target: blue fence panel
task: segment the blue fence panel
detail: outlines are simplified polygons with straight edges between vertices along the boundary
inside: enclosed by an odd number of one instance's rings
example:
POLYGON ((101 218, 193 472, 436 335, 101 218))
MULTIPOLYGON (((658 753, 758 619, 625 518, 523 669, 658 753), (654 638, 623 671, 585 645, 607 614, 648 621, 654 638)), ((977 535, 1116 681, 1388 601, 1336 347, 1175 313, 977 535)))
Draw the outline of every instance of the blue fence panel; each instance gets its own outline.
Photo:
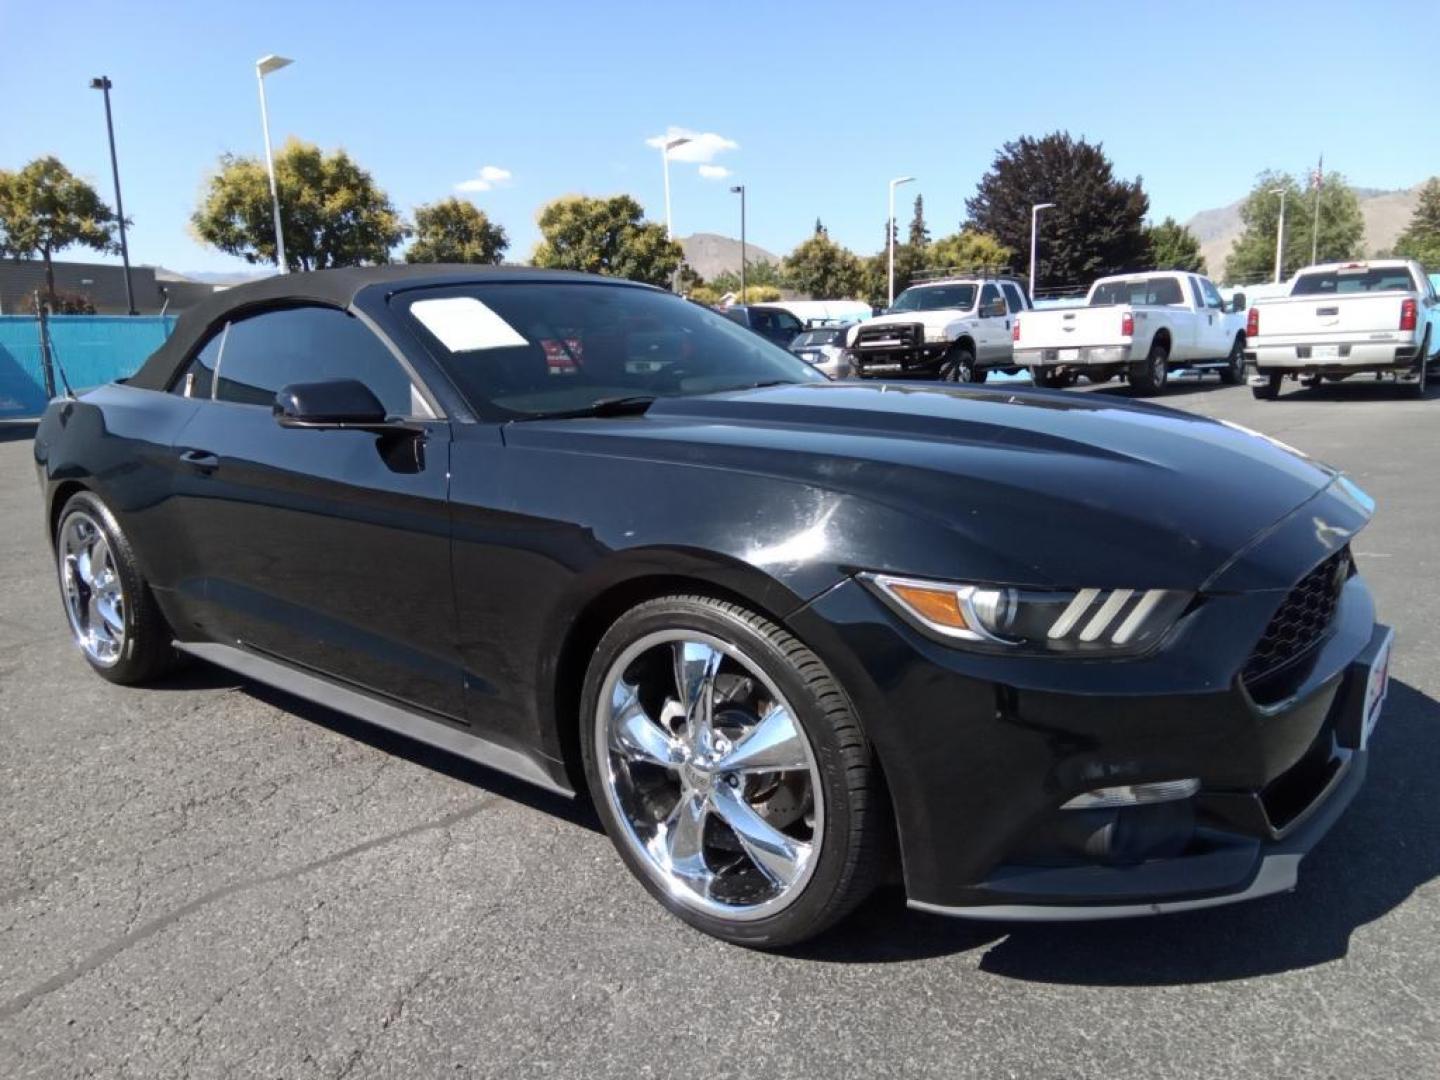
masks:
MULTIPOLYGON (((64 392, 60 371, 77 393, 133 374, 150 354, 165 340, 174 324, 174 316, 53 316, 49 320, 52 355, 56 365, 55 380, 56 393, 64 392)), ((40 415, 47 403, 38 321, 34 316, 0 316, 0 417, 23 417, 40 415)))

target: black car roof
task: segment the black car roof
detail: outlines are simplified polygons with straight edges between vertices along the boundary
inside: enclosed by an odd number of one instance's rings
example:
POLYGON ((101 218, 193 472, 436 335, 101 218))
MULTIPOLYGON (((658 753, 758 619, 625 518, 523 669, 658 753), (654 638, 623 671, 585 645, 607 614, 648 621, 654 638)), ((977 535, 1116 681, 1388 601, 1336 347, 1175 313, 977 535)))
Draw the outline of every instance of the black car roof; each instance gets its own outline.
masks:
POLYGON ((558 282, 571 281, 647 287, 617 279, 570 271, 545 270, 528 267, 461 264, 397 264, 371 267, 351 267, 274 276, 218 291, 182 313, 169 337, 128 382, 131 386, 159 390, 167 388, 187 358, 212 330, 253 308, 289 304, 320 304, 348 310, 361 292, 374 286, 438 285, 462 284, 500 278, 510 281, 558 282))

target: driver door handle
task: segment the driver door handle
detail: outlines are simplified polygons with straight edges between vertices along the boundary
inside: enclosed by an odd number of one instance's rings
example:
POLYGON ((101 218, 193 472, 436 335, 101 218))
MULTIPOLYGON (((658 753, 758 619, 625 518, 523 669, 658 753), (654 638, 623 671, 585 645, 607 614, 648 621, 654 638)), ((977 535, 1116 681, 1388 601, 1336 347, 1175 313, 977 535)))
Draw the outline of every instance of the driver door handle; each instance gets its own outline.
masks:
POLYGON ((197 449, 185 450, 179 455, 182 462, 203 473, 213 472, 218 466, 219 460, 217 456, 209 452, 197 449))

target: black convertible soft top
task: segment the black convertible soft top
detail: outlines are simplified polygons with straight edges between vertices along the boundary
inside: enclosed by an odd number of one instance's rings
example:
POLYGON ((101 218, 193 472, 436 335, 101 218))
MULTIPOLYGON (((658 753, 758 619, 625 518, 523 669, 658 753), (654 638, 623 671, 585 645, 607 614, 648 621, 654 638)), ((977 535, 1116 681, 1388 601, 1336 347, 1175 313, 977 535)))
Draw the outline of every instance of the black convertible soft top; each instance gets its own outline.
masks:
POLYGON ((162 391, 169 386, 185 361, 213 329, 251 308, 284 304, 322 304, 348 310, 361 290, 377 285, 423 282, 439 285, 458 284, 501 276, 511 280, 555 281, 560 280, 618 283, 617 279, 566 271, 540 270, 532 268, 462 264, 397 264, 371 267, 353 267, 273 276, 214 293, 180 314, 173 333, 128 381, 129 386, 162 391))

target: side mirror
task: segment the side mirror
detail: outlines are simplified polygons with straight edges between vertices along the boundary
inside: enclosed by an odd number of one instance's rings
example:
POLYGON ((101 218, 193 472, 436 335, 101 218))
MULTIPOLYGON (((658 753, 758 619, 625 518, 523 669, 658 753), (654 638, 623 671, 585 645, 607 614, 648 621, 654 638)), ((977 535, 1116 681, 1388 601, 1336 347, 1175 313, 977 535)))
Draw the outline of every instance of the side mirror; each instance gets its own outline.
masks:
POLYGON ((368 387, 353 378, 318 382, 289 384, 277 392, 272 411, 277 422, 284 427, 309 428, 354 428, 370 430, 389 430, 399 425, 388 423, 385 408, 368 387))
POLYGON ((1233 295, 1229 309, 1231 313, 1244 312, 1247 308, 1247 301, 1244 292, 1238 292, 1233 295))
POLYGON ((1004 317, 1007 313, 1007 308, 1004 299, 1000 298, 996 298, 987 306, 983 314, 988 317, 1004 317))

